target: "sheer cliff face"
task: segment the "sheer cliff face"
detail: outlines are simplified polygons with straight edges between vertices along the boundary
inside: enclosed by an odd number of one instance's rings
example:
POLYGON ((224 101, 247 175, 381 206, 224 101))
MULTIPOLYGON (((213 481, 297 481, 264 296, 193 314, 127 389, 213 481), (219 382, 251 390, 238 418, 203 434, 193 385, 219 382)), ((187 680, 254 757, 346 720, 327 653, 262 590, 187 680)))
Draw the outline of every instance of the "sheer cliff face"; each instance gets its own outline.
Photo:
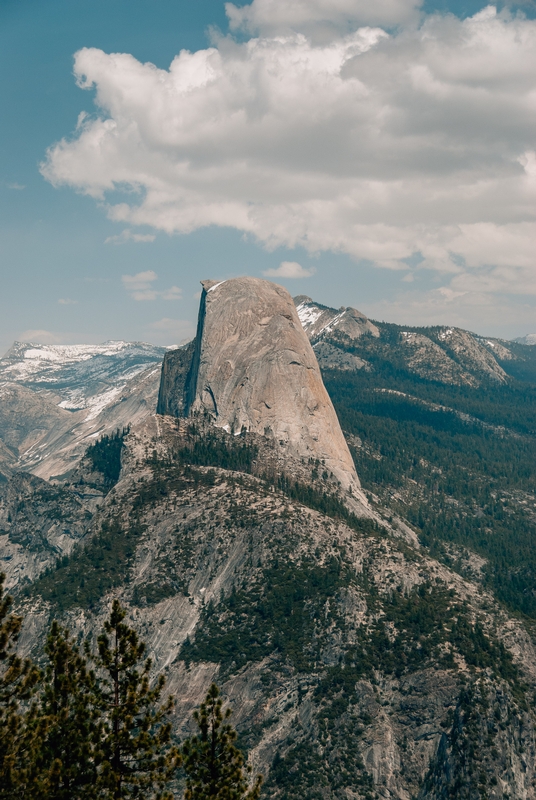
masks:
POLYGON ((273 438, 291 455, 323 462, 327 471, 332 473, 345 489, 358 491, 359 483, 353 462, 330 399, 324 386, 314 353, 300 322, 292 298, 285 289, 267 281, 251 278, 240 278, 222 282, 204 281, 197 335, 191 368, 185 387, 185 413, 207 412, 213 417, 214 425, 239 434, 243 429, 273 438))

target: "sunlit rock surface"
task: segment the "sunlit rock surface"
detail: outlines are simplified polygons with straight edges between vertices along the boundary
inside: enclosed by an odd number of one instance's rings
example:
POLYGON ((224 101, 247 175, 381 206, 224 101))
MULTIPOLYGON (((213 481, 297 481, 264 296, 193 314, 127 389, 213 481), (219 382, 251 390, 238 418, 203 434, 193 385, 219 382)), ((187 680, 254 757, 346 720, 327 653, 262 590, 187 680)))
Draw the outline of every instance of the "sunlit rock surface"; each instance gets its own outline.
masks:
POLYGON ((292 298, 284 288, 270 282, 253 278, 239 278, 222 282, 204 281, 193 358, 188 374, 183 382, 184 365, 179 358, 181 375, 176 378, 178 389, 173 388, 175 380, 171 368, 171 354, 167 357, 163 372, 163 380, 170 388, 169 394, 161 391, 159 406, 162 410, 183 407, 185 415, 206 414, 211 416, 215 425, 236 434, 245 430, 272 438, 292 456, 319 462, 344 488, 361 496, 357 474, 334 409, 323 383, 316 357, 301 324, 292 298), (176 395, 184 392, 183 403, 176 395))

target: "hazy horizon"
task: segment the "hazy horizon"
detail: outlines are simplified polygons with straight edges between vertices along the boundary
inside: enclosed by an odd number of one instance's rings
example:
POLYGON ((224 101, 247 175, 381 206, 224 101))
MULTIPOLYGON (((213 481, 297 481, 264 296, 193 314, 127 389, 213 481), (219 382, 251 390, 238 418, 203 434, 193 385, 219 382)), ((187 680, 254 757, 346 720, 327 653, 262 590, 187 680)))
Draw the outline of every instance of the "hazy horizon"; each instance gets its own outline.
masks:
POLYGON ((324 305, 356 307, 370 318, 411 326, 452 325, 483 335, 512 339, 536 332, 535 200, 536 180, 535 122, 536 26, 534 2, 513 5, 409 0, 306 0, 290 5, 282 0, 257 0, 244 5, 205 0, 194 5, 168 0, 96 1, 90 5, 51 0, 45 9, 35 0, 23 4, 7 1, 0 10, 3 69, 2 175, 0 179, 2 276, 0 353, 5 354, 15 340, 48 343, 95 343, 120 339, 166 345, 182 341, 195 333, 200 279, 251 275, 281 282, 293 295, 306 294, 324 305))

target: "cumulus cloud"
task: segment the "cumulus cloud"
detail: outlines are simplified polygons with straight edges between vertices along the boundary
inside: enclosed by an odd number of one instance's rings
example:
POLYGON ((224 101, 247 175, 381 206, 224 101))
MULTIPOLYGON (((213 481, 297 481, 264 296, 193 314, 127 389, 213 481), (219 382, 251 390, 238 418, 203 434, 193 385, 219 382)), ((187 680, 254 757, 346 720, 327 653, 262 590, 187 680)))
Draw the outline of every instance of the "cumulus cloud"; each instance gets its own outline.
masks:
POLYGON ((338 34, 344 34, 364 25, 397 26, 415 19, 417 10, 422 4, 422 0, 341 0, 260 0, 254 0, 251 4, 238 7, 232 3, 226 3, 225 7, 231 30, 270 36, 286 34, 292 31, 298 31, 316 39, 324 40, 338 34))
MULTIPOLYGON (((132 56, 85 48, 75 55, 75 73, 80 88, 94 89, 101 116, 81 118, 76 133, 51 147, 41 171, 55 185, 66 184, 107 204, 109 218, 130 226, 145 225, 171 233, 187 233, 209 225, 232 227, 256 239, 269 249, 300 246, 311 252, 343 252, 385 268, 408 270, 407 260, 419 258, 419 268, 439 271, 453 292, 471 291, 477 285, 489 292, 535 293, 534 262, 536 179, 535 131, 536 119, 536 21, 490 7, 463 21, 451 15, 434 15, 397 30, 368 26, 321 41, 305 35, 305 6, 320 22, 327 14, 335 30, 348 13, 346 0, 301 1, 255 0, 250 7, 227 7, 233 27, 259 31, 259 36, 242 43, 225 36, 205 51, 181 51, 166 71, 138 61, 132 56), (267 27, 270 8, 278 24, 296 31, 273 34, 267 27)), ((414 10, 416 4, 384 0, 369 7, 393 11, 383 24, 388 28, 414 10)), ((352 4, 354 26, 366 21, 361 0, 352 4)), ((136 291, 152 293, 152 284, 136 291)))
POLYGON ((58 304, 63 305, 71 305, 76 304, 79 302, 78 301, 68 298, 59 298, 58 300, 58 304))
POLYGON ((167 300, 178 300, 182 298, 182 291, 178 286, 173 286, 168 289, 160 292, 160 298, 167 300))
POLYGON ((123 284, 129 293, 133 294, 139 292, 150 291, 152 283, 158 279, 158 275, 152 270, 146 270, 133 275, 124 274, 122 277, 123 284))
POLYGON ((154 234, 143 234, 134 232, 129 229, 124 229, 120 234, 107 237, 105 240, 105 244, 110 244, 119 245, 124 244, 130 241, 140 243, 149 243, 154 241, 156 237, 154 234))
POLYGON ((21 184, 14 182, 16 183, 8 183, 6 184, 8 188, 12 190, 21 191, 25 189, 26 187, 25 185, 21 184))
POLYGON ((314 268, 305 269, 303 266, 296 262, 282 261, 278 268, 272 268, 264 271, 263 274, 268 277, 289 278, 293 279, 302 278, 306 278, 312 276, 315 272, 314 268))
POLYGON ((133 275, 126 274, 122 276, 122 281, 125 288, 132 298, 137 301, 152 301, 158 298, 169 300, 176 300, 181 299, 182 295, 181 289, 177 286, 173 286, 167 290, 159 291, 153 287, 153 283, 158 279, 158 275, 152 270, 146 270, 133 275))

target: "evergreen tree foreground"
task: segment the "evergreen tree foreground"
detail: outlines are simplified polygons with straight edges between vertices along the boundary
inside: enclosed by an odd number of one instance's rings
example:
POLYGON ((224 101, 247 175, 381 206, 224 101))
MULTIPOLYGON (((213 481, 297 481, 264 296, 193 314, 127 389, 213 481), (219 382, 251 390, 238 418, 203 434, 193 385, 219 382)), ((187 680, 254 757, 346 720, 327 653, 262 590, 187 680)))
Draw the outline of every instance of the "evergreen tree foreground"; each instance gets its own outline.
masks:
POLYGON ((170 716, 175 703, 173 696, 164 697, 165 679, 162 675, 153 684, 150 679, 151 660, 145 657, 145 645, 125 621, 126 613, 117 599, 113 601, 110 615, 97 642, 97 653, 92 653, 89 646, 79 647, 69 632, 56 621, 52 623, 44 650, 48 664, 41 671, 28 659, 23 660, 15 651, 23 619, 11 612, 12 599, 3 593, 4 576, 0 574, 0 800, 174 800, 181 764, 186 777, 185 800, 258 800, 262 781, 259 775, 249 788, 249 769, 241 752, 236 746, 237 731, 229 724, 230 708, 224 712, 218 687, 213 684, 200 708, 193 714, 200 731, 178 747, 174 742, 170 716))
POLYGON ((192 737, 184 743, 182 750, 187 781, 185 800, 259 800, 262 778, 258 775, 251 789, 248 789, 248 770, 244 766, 244 756, 235 744, 237 733, 227 721, 233 712, 228 708, 222 713, 222 701, 218 687, 213 683, 198 711, 194 712, 194 718, 199 728, 199 734, 192 737))

